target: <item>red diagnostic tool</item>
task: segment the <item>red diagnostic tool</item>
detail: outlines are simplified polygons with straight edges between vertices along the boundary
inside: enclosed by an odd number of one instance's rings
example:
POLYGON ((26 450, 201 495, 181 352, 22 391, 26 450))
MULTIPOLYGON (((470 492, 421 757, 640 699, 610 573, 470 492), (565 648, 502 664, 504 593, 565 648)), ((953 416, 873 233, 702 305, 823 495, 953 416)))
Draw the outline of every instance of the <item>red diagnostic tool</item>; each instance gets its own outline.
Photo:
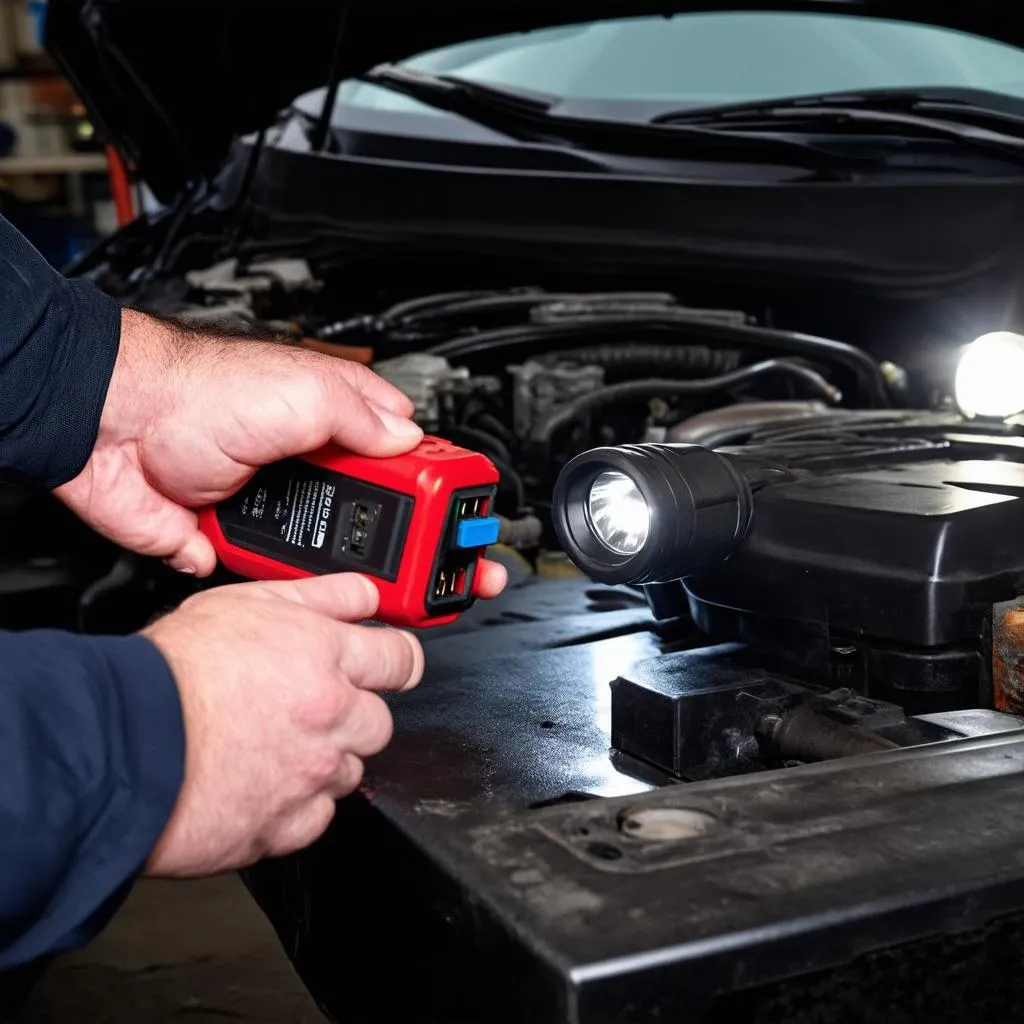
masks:
POLYGON ((488 458, 437 438, 427 437, 409 454, 383 459, 356 456, 332 446, 302 457, 286 460, 261 469, 243 489, 224 502, 200 512, 200 526, 211 540, 224 567, 237 574, 255 580, 291 580, 325 573, 357 572, 374 579, 381 598, 376 619, 396 626, 421 627, 450 623, 473 604, 478 592, 477 567, 486 547, 497 541, 499 521, 490 514, 499 477, 488 458))

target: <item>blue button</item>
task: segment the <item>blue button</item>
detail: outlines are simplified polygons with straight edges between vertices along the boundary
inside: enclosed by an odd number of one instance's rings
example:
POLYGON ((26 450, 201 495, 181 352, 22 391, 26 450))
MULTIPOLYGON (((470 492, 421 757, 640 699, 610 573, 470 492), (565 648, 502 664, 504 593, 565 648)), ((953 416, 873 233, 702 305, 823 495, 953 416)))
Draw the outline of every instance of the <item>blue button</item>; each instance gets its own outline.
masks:
POLYGON ((471 519, 463 520, 458 523, 455 546, 462 549, 485 547, 496 543, 499 535, 499 519, 492 517, 482 517, 471 519))

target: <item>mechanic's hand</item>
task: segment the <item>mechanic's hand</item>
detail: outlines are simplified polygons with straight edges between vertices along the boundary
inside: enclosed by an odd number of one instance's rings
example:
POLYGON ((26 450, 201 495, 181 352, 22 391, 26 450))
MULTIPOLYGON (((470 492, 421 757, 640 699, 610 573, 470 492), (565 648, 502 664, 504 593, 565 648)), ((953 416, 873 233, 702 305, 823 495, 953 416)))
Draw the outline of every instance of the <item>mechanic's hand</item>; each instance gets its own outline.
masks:
POLYGON ((391 737, 392 722, 388 706, 374 691, 408 690, 418 684, 423 668, 422 648, 413 636, 396 630, 351 624, 372 616, 377 607, 377 591, 366 578, 349 574, 317 577, 292 583, 247 583, 204 591, 143 631, 164 654, 176 678, 184 712, 187 743, 186 776, 175 811, 147 866, 147 874, 165 877, 201 876, 230 870, 302 848, 320 836, 333 818, 336 799, 353 791, 361 781, 364 759, 382 750, 391 737))
MULTIPOLYGON (((123 311, 121 345, 101 419, 97 443, 84 471, 55 494, 96 530, 127 549, 164 558, 177 570, 209 576, 217 559, 211 543, 199 530, 195 509, 219 501, 238 490, 261 465, 314 450, 331 441, 348 450, 375 458, 401 454, 417 446, 423 433, 409 418, 414 407, 402 393, 361 365, 280 343, 190 332, 131 310, 123 311)), ((506 584, 505 570, 486 562, 481 578, 482 596, 495 597, 506 584)))

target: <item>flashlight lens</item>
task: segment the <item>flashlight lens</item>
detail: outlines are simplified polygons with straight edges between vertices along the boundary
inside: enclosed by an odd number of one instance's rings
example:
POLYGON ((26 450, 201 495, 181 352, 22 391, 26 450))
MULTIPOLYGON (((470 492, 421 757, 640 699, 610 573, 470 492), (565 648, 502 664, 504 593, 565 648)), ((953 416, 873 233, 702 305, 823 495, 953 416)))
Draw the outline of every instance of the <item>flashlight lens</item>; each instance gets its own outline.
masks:
POLYGON ((633 480, 625 474, 618 471, 605 471, 596 477, 590 489, 588 500, 588 512, 591 525, 598 540, 613 553, 631 557, 641 550, 647 542, 650 528, 650 509, 633 480))

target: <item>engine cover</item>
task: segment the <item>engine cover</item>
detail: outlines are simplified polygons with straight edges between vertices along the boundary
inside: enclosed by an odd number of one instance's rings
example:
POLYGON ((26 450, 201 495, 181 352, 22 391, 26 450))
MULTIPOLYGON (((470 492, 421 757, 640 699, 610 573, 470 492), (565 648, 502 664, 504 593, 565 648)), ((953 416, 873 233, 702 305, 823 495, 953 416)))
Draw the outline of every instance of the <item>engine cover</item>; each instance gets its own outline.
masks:
POLYGON ((791 667, 798 661, 818 679, 829 673, 833 682, 891 695, 892 690, 944 694, 963 689, 965 705, 976 703, 989 682, 987 641, 994 604, 1015 598, 1024 586, 1024 441, 1013 427, 986 430, 952 417, 899 414, 847 414, 754 436, 744 448, 727 450, 747 476, 763 481, 755 493, 752 525, 746 540, 725 563, 685 582, 691 615, 710 634, 776 649, 791 667))

